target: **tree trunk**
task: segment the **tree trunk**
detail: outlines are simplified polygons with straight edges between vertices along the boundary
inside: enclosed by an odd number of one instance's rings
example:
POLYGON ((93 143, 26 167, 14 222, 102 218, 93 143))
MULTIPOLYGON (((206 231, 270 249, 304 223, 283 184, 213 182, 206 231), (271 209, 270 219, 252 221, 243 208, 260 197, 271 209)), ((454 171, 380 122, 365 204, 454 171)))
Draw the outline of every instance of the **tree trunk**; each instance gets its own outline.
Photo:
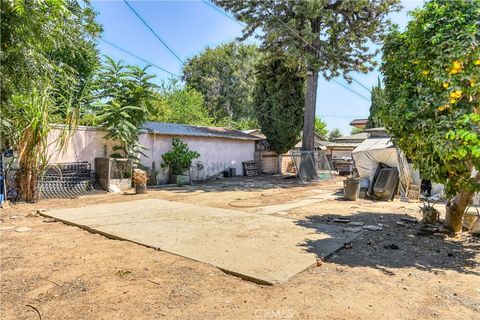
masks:
POLYGON ((464 212, 471 201, 473 197, 474 193, 469 191, 465 191, 463 192, 459 192, 452 201, 447 202, 446 206, 446 210, 445 227, 456 234, 460 233, 462 230, 462 224, 464 212))
POLYGON ((283 174, 282 169, 282 162, 283 156, 282 154, 278 154, 277 157, 277 174, 283 174))
POLYGON ((19 176, 18 174, 19 188, 21 193, 20 196, 24 201, 28 203, 32 203, 37 202, 39 198, 38 181, 38 174, 36 171, 28 169, 20 169, 19 176))
MULTIPOLYGON (((463 216, 466 209, 473 199, 474 193, 473 191, 460 191, 455 197, 452 201, 448 201, 446 205, 446 215, 444 225, 447 229, 455 233, 456 234, 462 231, 463 216)), ((477 183, 480 182, 480 171, 477 171, 475 176, 473 178, 477 183)), ((473 171, 473 166, 471 166, 469 171, 473 171)))
MULTIPOLYGON (((306 89, 305 100, 304 123, 302 142, 302 151, 314 151, 315 129, 315 117, 316 101, 318 82, 318 70, 312 66, 312 62, 307 61, 306 70, 307 68, 306 89)), ((319 16, 310 20, 311 29, 314 34, 318 33, 320 38, 321 20, 319 16)), ((319 37, 310 44, 309 49, 312 55, 316 57, 316 59, 320 59, 319 52, 316 48, 317 48, 319 37)))
POLYGON ((315 119, 316 99, 318 83, 318 72, 314 70, 309 69, 307 73, 306 86, 305 103, 304 120, 304 124, 302 142, 302 151, 314 151, 315 129, 315 119))

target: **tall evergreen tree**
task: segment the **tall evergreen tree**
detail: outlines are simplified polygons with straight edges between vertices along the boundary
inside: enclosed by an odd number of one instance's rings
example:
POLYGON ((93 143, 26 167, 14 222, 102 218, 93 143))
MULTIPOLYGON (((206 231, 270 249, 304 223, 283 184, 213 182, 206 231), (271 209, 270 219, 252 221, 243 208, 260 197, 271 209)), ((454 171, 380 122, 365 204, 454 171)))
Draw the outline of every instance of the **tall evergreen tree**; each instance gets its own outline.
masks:
POLYGON ((300 0, 296 1, 286 0, 213 0, 213 2, 233 13, 235 18, 247 24, 244 30, 244 39, 250 36, 258 29, 263 29, 259 37, 264 48, 281 48, 290 55, 303 62, 307 68, 303 141, 303 150, 313 150, 314 144, 314 128, 317 86, 319 72, 327 79, 343 75, 347 80, 351 82, 350 72, 367 72, 373 68, 375 52, 371 52, 367 46, 369 42, 378 43, 387 25, 385 20, 388 13, 399 8, 398 4, 399 0, 357 0, 353 1, 335 0, 300 0))
POLYGON ((378 84, 372 88, 371 93, 371 104, 369 112, 368 122, 367 123, 366 128, 377 128, 382 126, 383 124, 378 114, 379 110, 385 107, 387 103, 385 90, 382 86, 381 82, 379 77, 378 84))
POLYGON ((294 146, 300 139, 300 133, 303 123, 304 99, 304 68, 280 53, 267 55, 257 66, 257 81, 254 93, 254 102, 256 106, 256 113, 262 131, 267 138, 273 150, 279 154, 284 154, 294 146))

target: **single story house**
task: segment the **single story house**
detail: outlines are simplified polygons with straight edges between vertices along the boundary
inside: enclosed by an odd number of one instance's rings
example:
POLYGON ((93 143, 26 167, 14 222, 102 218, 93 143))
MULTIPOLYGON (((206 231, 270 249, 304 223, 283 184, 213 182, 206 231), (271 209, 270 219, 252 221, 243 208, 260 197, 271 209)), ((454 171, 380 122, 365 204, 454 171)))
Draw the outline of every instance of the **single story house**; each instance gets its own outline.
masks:
POLYGON ((327 150, 327 155, 329 155, 332 160, 340 160, 344 158, 352 158, 352 151, 361 143, 369 137, 369 133, 366 131, 362 132, 348 136, 341 137, 334 139, 335 140, 326 146, 327 150))
MULTIPOLYGON (((162 155, 171 149, 171 139, 177 137, 187 143, 190 149, 199 153, 200 157, 193 162, 201 161, 203 168, 197 172, 193 165, 192 178, 202 180, 221 173, 228 168, 235 168, 238 176, 243 173, 242 162, 254 160, 255 145, 259 138, 240 131, 217 127, 207 127, 168 123, 152 122, 146 122, 140 132, 138 141, 145 147, 144 154, 140 156, 140 161, 143 166, 150 168, 156 173, 157 184, 168 183, 168 170, 161 168, 162 155)), ((51 153, 51 163, 58 163, 88 161, 94 168, 94 158, 99 157, 107 157, 115 151, 111 150, 118 142, 104 139, 106 132, 97 127, 80 126, 71 136, 64 152, 57 152, 55 145, 50 145, 51 153)), ((50 141, 54 141, 61 129, 53 129, 50 141)))

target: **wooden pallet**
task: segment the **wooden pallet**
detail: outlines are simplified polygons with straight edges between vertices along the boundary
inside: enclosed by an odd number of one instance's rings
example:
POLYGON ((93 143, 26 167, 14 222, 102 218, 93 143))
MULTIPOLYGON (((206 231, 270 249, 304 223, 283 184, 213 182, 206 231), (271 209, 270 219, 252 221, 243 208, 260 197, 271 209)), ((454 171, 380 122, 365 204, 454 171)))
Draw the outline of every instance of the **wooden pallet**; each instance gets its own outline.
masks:
POLYGON ((256 163, 256 161, 244 161, 246 162, 242 162, 244 170, 246 176, 257 176, 258 174, 258 169, 256 163))

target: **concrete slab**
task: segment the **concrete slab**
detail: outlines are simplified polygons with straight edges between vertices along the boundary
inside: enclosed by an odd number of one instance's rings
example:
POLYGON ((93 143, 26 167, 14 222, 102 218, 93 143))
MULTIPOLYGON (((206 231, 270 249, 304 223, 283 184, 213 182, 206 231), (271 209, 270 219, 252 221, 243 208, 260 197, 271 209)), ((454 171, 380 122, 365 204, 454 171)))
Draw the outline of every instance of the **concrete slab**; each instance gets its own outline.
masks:
POLYGON ((112 238, 126 240, 213 265, 227 272, 261 284, 272 284, 284 282, 296 274, 315 264, 318 257, 324 258, 354 239, 358 234, 344 231, 337 226, 309 223, 287 218, 193 205, 155 199, 146 199, 134 201, 94 205, 85 207, 49 211, 41 214, 112 238))
POLYGON ((316 195, 297 200, 288 203, 275 205, 265 206, 252 209, 251 211, 258 214, 271 214, 290 210, 296 208, 312 205, 328 200, 336 199, 338 196, 327 190, 313 190, 317 193, 316 195))

